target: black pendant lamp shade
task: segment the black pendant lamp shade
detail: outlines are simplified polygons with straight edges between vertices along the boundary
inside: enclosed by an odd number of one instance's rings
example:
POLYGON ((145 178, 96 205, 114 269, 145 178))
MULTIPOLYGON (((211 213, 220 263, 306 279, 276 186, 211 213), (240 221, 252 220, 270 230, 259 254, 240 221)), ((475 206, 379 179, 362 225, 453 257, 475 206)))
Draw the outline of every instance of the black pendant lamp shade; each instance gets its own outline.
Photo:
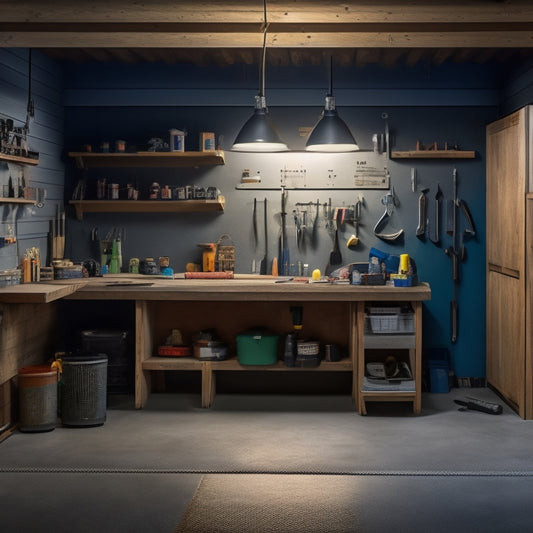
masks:
POLYGON ((260 94, 255 97, 255 106, 254 113, 243 126, 237 136, 231 149, 232 151, 255 152, 277 152, 290 150, 286 144, 282 142, 278 134, 274 125, 270 120, 266 103, 266 98, 260 94))
POLYGON ((332 94, 332 68, 330 63, 330 85, 329 92, 325 100, 325 107, 319 120, 310 134, 306 144, 306 151, 327 152, 347 152, 360 150, 353 136, 345 122, 339 117, 335 105, 335 98, 332 94))
POLYGON ((259 94, 255 96, 255 106, 254 113, 241 129, 231 149, 232 151, 251 152, 274 152, 289 151, 288 146, 281 140, 277 131, 274 125, 270 120, 266 103, 265 90, 266 37, 268 25, 267 22, 267 13, 266 0, 263 3, 264 15, 263 38, 260 79, 260 89, 259 94))

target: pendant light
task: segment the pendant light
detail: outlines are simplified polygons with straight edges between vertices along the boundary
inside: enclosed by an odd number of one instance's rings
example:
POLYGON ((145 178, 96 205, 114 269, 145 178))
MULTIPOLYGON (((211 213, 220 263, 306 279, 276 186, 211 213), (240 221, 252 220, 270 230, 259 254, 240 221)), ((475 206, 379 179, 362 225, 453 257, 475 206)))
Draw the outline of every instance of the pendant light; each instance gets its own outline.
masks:
POLYGON ((325 99, 325 106, 321 116, 310 134, 306 143, 306 150, 318 152, 347 152, 360 150, 353 136, 345 122, 338 115, 335 106, 335 98, 332 93, 332 60, 330 57, 330 80, 329 91, 325 99))
POLYGON ((255 96, 255 106, 254 113, 243 126, 237 136, 231 149, 232 151, 253 152, 275 152, 288 151, 289 149, 279 136, 275 127, 268 115, 268 110, 264 93, 265 83, 266 35, 267 37, 267 17, 266 0, 264 0, 264 19, 263 40, 260 81, 260 90, 259 94, 255 96))

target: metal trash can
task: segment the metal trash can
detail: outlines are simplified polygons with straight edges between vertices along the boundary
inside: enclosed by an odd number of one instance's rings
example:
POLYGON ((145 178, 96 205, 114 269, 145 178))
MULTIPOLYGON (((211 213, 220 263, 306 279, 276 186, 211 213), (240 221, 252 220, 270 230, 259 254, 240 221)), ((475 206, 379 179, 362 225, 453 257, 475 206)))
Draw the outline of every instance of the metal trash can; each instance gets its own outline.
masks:
POLYGON ((20 368, 18 372, 19 421, 19 429, 23 432, 41 432, 53 430, 56 426, 57 419, 58 395, 57 391, 58 377, 58 373, 56 369, 52 369, 50 365, 40 365, 20 368))
POLYGON ((94 356, 63 357, 62 365, 63 369, 61 383, 61 418, 64 426, 96 426, 104 424, 106 417, 107 375, 107 367, 108 359, 106 355, 101 354, 94 356))

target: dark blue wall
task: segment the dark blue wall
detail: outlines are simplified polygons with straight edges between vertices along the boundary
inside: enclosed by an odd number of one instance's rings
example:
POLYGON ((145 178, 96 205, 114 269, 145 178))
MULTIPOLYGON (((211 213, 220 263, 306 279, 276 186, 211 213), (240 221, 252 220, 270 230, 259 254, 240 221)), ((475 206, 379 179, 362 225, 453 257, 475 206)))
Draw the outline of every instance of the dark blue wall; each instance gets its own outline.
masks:
MULTIPOLYGON (((343 261, 367 261, 370 246, 392 253, 408 253, 416 260, 421 279, 431 284, 433 299, 424 306, 424 348, 447 347, 452 355, 455 373, 461 377, 483 377, 485 373, 485 124, 531 101, 531 70, 527 64, 510 72, 507 65, 445 64, 438 66, 423 63, 416 67, 381 68, 377 66, 334 68, 334 91, 341 116, 348 123, 363 150, 371 149, 371 135, 384 129, 386 113, 394 150, 412 150, 417 142, 458 143, 464 150, 476 150, 475 160, 392 160, 389 164, 392 183, 401 202, 390 223, 405 230, 405 239, 392 245, 376 238, 371 230, 382 213, 383 190, 323 191, 290 191, 289 209, 297 202, 332 199, 334 205, 350 205, 361 192, 365 199, 359 246, 353 251, 342 246, 343 261), (458 195, 469 204, 477 229, 477 237, 467 243, 467 260, 461 265, 459 341, 453 346, 450 341, 449 302, 454 297, 450 261, 443 250, 452 243, 443 231, 441 247, 415 237, 418 195, 410 190, 410 168, 416 167, 420 186, 428 187, 431 200, 439 183, 447 201, 452 197, 452 171, 455 164, 458 171, 458 195)), ((175 270, 182 271, 186 262, 201 259, 197 243, 215 241, 222 233, 229 233, 237 247, 236 271, 250 273, 252 260, 263 256, 262 241, 256 246, 252 232, 252 200, 268 198, 269 257, 276 255, 280 205, 279 191, 236 191, 243 167, 261 171, 264 183, 279 184, 280 167, 295 164, 311 169, 319 157, 338 172, 349 173, 354 163, 347 154, 326 156, 301 153, 305 141, 298 129, 312 126, 320 113, 328 83, 326 67, 309 66, 285 68, 268 66, 266 92, 271 114, 294 153, 253 155, 226 152, 226 166, 203 169, 162 169, 94 170, 87 175, 90 183, 101 176, 124 184, 133 180, 146 187, 155 180, 163 184, 217 185, 227 200, 224 214, 86 214, 82 222, 75 219, 73 211, 69 211, 67 255, 77 262, 95 255, 89 240, 92 228, 98 227, 100 237, 113 227, 125 227, 124 258, 168 255, 175 270)), ((196 151, 199 131, 215 131, 220 146, 228 151, 241 125, 249 117, 258 85, 257 67, 236 64, 227 68, 166 65, 64 64, 65 151, 77 149, 83 144, 123 138, 130 144, 143 144, 152 136, 167 137, 169 128, 187 129, 186 149, 196 151)), ((333 241, 320 219, 318 246, 304 249, 291 248, 291 258, 324 269, 333 241)), ((65 197, 66 201, 81 174, 65 156, 65 197)), ((354 231, 349 225, 341 235, 341 244, 354 231)), ((294 225, 289 224, 289 240, 293 243, 294 225)))

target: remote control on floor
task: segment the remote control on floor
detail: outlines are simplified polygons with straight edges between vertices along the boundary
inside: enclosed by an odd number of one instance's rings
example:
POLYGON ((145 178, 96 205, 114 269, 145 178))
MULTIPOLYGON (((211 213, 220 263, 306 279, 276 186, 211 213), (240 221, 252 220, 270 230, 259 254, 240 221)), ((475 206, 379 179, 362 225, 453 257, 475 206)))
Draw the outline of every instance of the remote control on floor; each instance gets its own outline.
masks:
POLYGON ((496 403, 484 401, 476 398, 468 397, 463 398, 465 399, 455 399, 454 402, 468 409, 475 410, 491 414, 501 414, 503 411, 502 405, 496 403))

